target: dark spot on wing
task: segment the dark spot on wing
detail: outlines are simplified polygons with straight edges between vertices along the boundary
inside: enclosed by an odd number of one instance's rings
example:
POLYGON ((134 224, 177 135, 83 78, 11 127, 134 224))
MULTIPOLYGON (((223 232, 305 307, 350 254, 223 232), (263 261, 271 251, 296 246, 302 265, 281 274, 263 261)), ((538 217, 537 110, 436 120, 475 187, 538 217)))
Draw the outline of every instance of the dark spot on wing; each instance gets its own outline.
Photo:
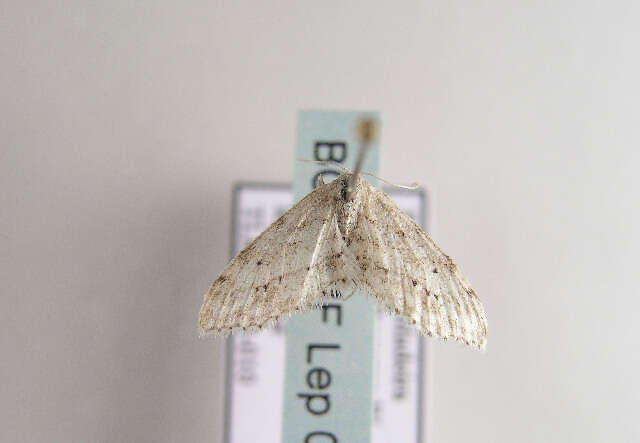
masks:
POLYGON ((262 265, 263 261, 261 260, 262 259, 258 260, 256 264, 259 266, 262 265))
POLYGON ((340 198, 344 201, 348 200, 347 199, 347 196, 348 180, 343 180, 342 185, 340 191, 340 198))

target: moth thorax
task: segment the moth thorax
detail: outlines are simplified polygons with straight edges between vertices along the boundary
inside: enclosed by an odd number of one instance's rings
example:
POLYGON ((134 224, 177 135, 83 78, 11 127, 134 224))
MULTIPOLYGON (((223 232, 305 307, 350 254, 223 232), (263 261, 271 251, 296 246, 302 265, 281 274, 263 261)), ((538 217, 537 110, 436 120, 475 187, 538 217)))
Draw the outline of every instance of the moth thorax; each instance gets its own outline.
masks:
POLYGON ((363 187, 362 178, 358 177, 351 184, 348 176, 342 185, 344 191, 338 202, 338 225, 340 230, 343 235, 348 235, 357 223, 363 202, 363 193, 365 192, 365 188, 363 187))
POLYGON ((352 200, 357 200, 364 187, 363 184, 363 178, 359 175, 351 173, 352 174, 345 174, 342 179, 341 188, 341 197, 345 200, 351 201, 352 200))

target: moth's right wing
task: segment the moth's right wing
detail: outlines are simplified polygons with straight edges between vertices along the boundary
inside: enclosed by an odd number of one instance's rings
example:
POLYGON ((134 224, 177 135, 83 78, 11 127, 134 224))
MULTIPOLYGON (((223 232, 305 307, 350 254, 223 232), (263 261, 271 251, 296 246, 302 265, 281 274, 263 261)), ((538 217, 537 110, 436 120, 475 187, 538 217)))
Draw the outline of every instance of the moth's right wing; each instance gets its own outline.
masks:
POLYGON ((340 239, 336 234, 337 226, 334 197, 337 184, 333 182, 321 185, 286 212, 234 258, 209 288, 200 311, 199 324, 201 332, 227 333, 235 329, 250 330, 262 328, 294 313, 313 307, 321 302, 323 292, 335 287, 335 283, 343 278, 339 261, 340 239))
POLYGON ((481 349, 485 346, 487 338, 487 319, 480 300, 457 266, 414 221, 406 214, 383 192, 368 185, 369 190, 352 237, 353 241, 350 248, 356 256, 356 261, 360 269, 358 282, 368 294, 377 299, 387 310, 403 317, 424 334, 460 341, 468 345, 481 349))

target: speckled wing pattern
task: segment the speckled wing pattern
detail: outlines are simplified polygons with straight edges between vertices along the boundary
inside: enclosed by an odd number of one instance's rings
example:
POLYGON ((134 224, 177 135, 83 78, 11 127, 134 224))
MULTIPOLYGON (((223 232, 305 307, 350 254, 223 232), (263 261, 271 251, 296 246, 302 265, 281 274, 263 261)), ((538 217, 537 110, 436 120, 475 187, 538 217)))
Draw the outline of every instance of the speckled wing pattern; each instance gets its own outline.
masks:
POLYGON ((356 257, 360 270, 358 280, 363 291, 372 296, 388 311, 403 317, 423 334, 459 341, 479 349, 485 348, 487 337, 487 322, 484 310, 478 297, 451 258, 444 253, 426 233, 383 192, 368 185, 368 195, 365 199, 352 239, 351 249, 358 252, 356 257))
POLYGON ((487 320, 479 299, 456 265, 411 218, 398 208, 388 196, 358 175, 350 186, 351 173, 344 173, 331 183, 320 185, 276 221, 234 258, 210 287, 200 311, 200 332, 228 333, 233 330, 257 330, 292 314, 319 305, 325 295, 361 290, 376 300, 388 311, 403 317, 423 334, 459 341, 480 349, 485 346, 487 337, 487 320))
POLYGON ((337 222, 334 197, 336 185, 330 183, 318 187, 285 213, 236 256, 211 286, 205 297, 200 313, 199 325, 202 333, 212 332, 226 333, 236 329, 245 330, 260 329, 294 313, 319 305, 324 293, 329 295, 331 288, 336 288, 336 281, 347 280, 338 252, 343 246, 336 241, 337 222))

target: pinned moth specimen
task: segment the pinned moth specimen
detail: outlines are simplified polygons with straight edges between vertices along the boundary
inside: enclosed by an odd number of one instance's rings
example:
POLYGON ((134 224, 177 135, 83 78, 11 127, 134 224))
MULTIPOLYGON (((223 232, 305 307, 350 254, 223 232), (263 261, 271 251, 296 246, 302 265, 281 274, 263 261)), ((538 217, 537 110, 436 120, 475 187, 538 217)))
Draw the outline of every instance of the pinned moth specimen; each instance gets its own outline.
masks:
POLYGON ((329 183, 319 182, 317 187, 271 225, 232 260, 209 288, 200 311, 199 326, 202 333, 225 334, 235 330, 258 330, 293 314, 319 306, 325 296, 338 293, 349 294, 356 291, 370 296, 390 312, 402 317, 425 335, 455 340, 480 349, 485 346, 487 338, 487 320, 480 300, 452 259, 443 252, 426 233, 383 192, 369 184, 358 172, 362 154, 355 172, 346 171, 329 183))

